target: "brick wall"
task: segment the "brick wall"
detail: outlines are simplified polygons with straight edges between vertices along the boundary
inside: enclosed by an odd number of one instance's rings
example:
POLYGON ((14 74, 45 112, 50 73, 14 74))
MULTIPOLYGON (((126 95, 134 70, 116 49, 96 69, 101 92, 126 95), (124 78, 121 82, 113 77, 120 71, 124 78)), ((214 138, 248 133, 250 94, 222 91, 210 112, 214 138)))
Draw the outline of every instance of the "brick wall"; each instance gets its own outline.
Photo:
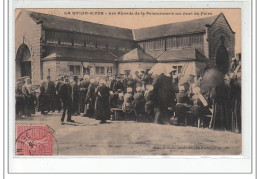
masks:
POLYGON ((57 76, 56 61, 47 61, 43 62, 43 78, 46 82, 47 76, 50 76, 52 81, 53 79, 54 81, 57 80, 57 76))
MULTIPOLYGON (((23 44, 27 45, 30 51, 31 55, 31 65, 32 83, 35 83, 41 79, 40 76, 40 57, 41 59, 40 51, 40 47, 41 29, 41 25, 36 23, 36 22, 27 15, 26 12, 22 11, 21 12, 16 19, 15 24, 15 54, 17 54, 18 48, 23 44)), ((19 59, 17 59, 16 66, 16 78, 22 77, 21 76, 20 70, 19 72, 20 66, 19 59)))
POLYGON ((208 33, 209 55, 210 66, 214 66, 216 63, 215 58, 216 60, 216 56, 217 50, 220 45, 221 41, 220 42, 220 37, 223 36, 225 37, 225 47, 227 48, 229 56, 229 65, 231 61, 231 58, 235 56, 235 35, 231 30, 228 24, 225 19, 223 14, 221 14, 214 24, 210 27, 208 27, 207 32, 208 33))

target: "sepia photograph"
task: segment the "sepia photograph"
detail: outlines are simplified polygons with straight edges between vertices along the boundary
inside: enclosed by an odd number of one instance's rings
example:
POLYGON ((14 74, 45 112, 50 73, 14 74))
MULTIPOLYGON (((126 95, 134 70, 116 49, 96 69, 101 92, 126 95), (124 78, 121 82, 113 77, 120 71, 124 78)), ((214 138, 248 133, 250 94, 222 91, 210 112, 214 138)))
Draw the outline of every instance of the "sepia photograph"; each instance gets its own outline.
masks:
POLYGON ((15 90, 10 92, 15 93, 15 101, 13 105, 15 109, 15 129, 13 134, 15 143, 15 156, 181 156, 196 156, 229 155, 238 156, 242 155, 242 132, 243 127, 241 113, 241 60, 241 50, 242 28, 241 9, 237 8, 205 9, 170 9, 93 9, 30 9, 16 8, 14 17, 15 37, 14 62, 15 90))

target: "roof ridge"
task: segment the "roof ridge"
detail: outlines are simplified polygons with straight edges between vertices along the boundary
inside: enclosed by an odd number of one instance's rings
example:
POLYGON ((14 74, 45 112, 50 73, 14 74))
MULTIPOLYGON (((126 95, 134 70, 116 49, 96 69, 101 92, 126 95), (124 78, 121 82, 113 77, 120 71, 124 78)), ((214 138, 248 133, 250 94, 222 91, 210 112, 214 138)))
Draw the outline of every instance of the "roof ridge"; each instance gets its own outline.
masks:
POLYGON ((121 27, 109 25, 98 23, 94 22, 86 21, 79 19, 65 17, 51 14, 42 13, 34 11, 30 11, 26 9, 27 10, 22 10, 20 11, 24 11, 28 14, 29 12, 30 14, 34 13, 48 16, 52 16, 64 19, 79 21, 81 22, 88 23, 92 24, 105 26, 117 28, 129 30, 133 30, 132 29, 121 27))
POLYGON ((134 29, 131 30, 140 30, 149 28, 163 26, 172 24, 176 24, 181 23, 179 24, 184 23, 186 23, 198 20, 203 20, 213 18, 215 17, 216 18, 220 16, 220 14, 224 14, 222 12, 217 15, 207 17, 194 19, 185 21, 182 21, 169 23, 158 25, 146 27, 134 29))

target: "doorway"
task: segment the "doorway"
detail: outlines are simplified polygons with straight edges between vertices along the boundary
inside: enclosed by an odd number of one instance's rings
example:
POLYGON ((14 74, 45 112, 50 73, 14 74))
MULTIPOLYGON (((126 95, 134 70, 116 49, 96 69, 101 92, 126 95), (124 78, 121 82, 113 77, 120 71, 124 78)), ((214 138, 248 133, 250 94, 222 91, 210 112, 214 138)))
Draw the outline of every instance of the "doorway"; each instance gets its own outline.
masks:
POLYGON ((19 79, 19 78, 27 76, 31 78, 32 73, 30 72, 32 71, 31 64, 31 54, 29 49, 27 45, 23 44, 18 48, 16 56, 16 78, 19 79))

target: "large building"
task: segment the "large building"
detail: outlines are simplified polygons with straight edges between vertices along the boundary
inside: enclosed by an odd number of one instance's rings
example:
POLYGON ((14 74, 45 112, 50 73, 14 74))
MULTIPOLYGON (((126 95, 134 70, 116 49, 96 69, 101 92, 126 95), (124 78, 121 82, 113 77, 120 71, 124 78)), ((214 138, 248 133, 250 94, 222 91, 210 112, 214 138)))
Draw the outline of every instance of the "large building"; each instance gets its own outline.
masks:
POLYGON ((128 29, 60 17, 57 16, 22 10, 17 17, 15 23, 16 78, 24 76, 30 76, 34 84, 50 75, 54 79, 64 75, 76 75, 81 76, 88 74, 95 76, 104 77, 108 75, 131 73, 131 70, 139 68, 148 71, 156 63, 160 62, 172 65, 181 74, 190 73, 198 75, 203 68, 207 65, 212 66, 220 64, 230 65, 231 58, 235 56, 235 34, 232 30, 223 13, 215 16, 183 22, 174 23, 139 29, 128 29), (223 54, 223 49, 228 52, 223 54), (221 56, 222 61, 218 61, 221 56))

